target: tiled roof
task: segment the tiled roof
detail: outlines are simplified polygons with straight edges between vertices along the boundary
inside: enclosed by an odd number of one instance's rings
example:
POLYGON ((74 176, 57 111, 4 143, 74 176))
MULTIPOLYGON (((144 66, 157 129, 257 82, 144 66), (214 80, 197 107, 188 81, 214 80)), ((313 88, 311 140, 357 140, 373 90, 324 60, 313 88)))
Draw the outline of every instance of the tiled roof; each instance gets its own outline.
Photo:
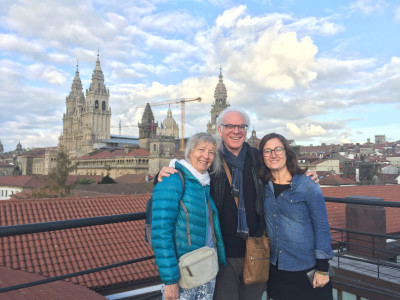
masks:
POLYGON ((11 186, 25 188, 36 188, 42 186, 47 183, 46 182, 47 178, 45 175, 28 175, 14 176, 9 175, 5 176, 1 176, 0 179, 0 186, 11 186))
POLYGON ((26 156, 34 158, 35 157, 43 157, 45 156, 46 148, 36 148, 38 149, 34 149, 27 151, 23 152, 20 156, 26 156))
MULTIPOLYGON (((144 220, 132 222, 127 222, 65 230, 0 238, 0 265, 33 273, 46 277, 56 276, 152 255, 153 253, 144 240, 144 220)), ((6 200, 0 201, 0 226, 56 221, 145 211, 145 207, 149 194, 143 195, 113 196, 90 198, 34 199, 26 200, 6 200)), ((93 290, 126 287, 158 280, 158 274, 153 260, 151 260, 76 277, 70 279, 74 283, 85 285, 93 290)))
POLYGON ((91 155, 85 155, 78 158, 76 159, 81 160, 93 159, 110 158, 118 157, 131 156, 149 156, 149 151, 139 148, 140 149, 135 149, 129 153, 125 154, 125 151, 120 149, 116 150, 103 150, 98 152, 91 155))
POLYGON ((123 175, 114 179, 117 183, 142 183, 146 182, 152 178, 154 177, 146 174, 126 174, 124 175, 123 175))
POLYGON ((320 164, 329 160, 330 159, 319 159, 321 160, 313 161, 313 164, 316 165, 320 164))
MULTIPOLYGON (((32 287, 20 289, 0 294, 0 298, 4 300, 10 299, 15 300, 23 300, 32 299, 51 300, 57 299, 70 300, 85 300, 89 299, 94 300, 105 300, 106 298, 83 286, 60 280, 53 282, 32 287)), ((41 280, 46 279, 39 275, 17 270, 13 270, 5 267, 0 267, 0 288, 22 284, 29 282, 41 280)))
POLYGON ((331 186, 350 185, 356 185, 356 181, 352 180, 353 179, 346 178, 336 174, 334 174, 328 171, 319 171, 318 174, 319 178, 319 182, 321 186, 325 186, 326 185, 331 186))
MULTIPOLYGON (((365 196, 382 198, 386 201, 396 202, 400 202, 400 185, 366 185, 362 186, 352 186, 330 187, 322 187, 322 192, 325 197, 344 198, 351 196, 365 196)), ((346 228, 345 213, 345 204, 329 202, 326 202, 328 212, 328 216, 331 227, 346 228)), ((400 208, 396 208, 386 207, 386 233, 391 233, 400 232, 400 208)))
POLYGON ((396 178, 400 176, 399 174, 378 174, 378 177, 380 184, 398 184, 396 180, 396 178))

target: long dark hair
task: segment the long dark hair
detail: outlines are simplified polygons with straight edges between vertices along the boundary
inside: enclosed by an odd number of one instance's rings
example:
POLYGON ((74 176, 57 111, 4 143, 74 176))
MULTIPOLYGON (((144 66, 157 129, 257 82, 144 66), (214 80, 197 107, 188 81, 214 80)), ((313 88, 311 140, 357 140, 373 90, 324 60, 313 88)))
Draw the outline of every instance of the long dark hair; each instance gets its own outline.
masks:
POLYGON ((296 153, 294 152, 286 138, 279 134, 275 133, 271 133, 264 136, 261 141, 259 145, 259 166, 260 164, 259 172, 259 176, 261 181, 265 184, 274 179, 270 169, 265 165, 263 157, 263 150, 266 143, 271 139, 276 138, 280 140, 283 145, 285 149, 286 157, 286 166, 290 174, 293 176, 296 174, 304 174, 307 170, 307 168, 303 169, 299 167, 296 153))

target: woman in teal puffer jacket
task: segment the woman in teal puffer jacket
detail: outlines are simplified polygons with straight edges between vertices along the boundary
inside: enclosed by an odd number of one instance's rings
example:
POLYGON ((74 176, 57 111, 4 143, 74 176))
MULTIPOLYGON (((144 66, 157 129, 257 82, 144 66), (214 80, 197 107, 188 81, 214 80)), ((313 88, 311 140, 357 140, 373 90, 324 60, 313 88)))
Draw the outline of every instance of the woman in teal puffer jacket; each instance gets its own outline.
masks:
POLYGON ((219 263, 226 264, 225 253, 216 206, 210 195, 210 178, 207 170, 213 165, 213 170, 218 171, 221 167, 218 155, 218 143, 212 135, 205 133, 197 133, 188 141, 184 160, 175 161, 174 167, 183 173, 185 181, 185 187, 183 201, 188 211, 189 218, 191 246, 188 242, 185 212, 179 202, 182 196, 183 188, 180 176, 176 173, 164 178, 155 187, 153 191, 152 226, 152 232, 151 237, 159 273, 163 284, 163 299, 169 300, 182 299, 212 299, 215 285, 215 278, 203 285, 190 289, 184 289, 179 287, 178 283, 180 276, 178 265, 178 260, 182 255, 205 246, 217 249, 219 263), (215 236, 215 244, 213 238, 207 202, 210 205, 215 236))

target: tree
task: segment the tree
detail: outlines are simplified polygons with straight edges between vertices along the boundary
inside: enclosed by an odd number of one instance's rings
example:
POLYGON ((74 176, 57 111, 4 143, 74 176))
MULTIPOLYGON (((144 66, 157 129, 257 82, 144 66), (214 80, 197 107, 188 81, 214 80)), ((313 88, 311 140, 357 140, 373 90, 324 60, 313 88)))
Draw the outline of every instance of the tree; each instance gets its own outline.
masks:
POLYGON ((71 161, 68 156, 67 152, 61 147, 57 152, 57 158, 56 167, 50 171, 48 175, 49 179, 49 183, 47 187, 50 191, 54 191, 60 197, 67 195, 70 195, 74 183, 67 184, 67 179, 69 174, 74 168, 71 161))
POLYGON ((111 178, 107 173, 106 177, 105 175, 100 182, 97 183, 99 184, 114 184, 115 182, 113 178, 111 178))

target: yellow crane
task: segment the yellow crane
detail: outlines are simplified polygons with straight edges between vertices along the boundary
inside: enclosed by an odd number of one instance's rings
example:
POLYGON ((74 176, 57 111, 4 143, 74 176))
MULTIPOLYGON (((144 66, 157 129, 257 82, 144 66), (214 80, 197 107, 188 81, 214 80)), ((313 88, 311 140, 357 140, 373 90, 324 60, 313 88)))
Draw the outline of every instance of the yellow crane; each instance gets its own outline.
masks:
MULTIPOLYGON (((184 151, 184 134, 185 114, 185 103, 188 102, 196 101, 200 102, 202 100, 201 96, 196 98, 181 98, 173 99, 157 102, 149 103, 151 107, 152 106, 157 106, 173 104, 180 103, 181 105, 181 128, 180 147, 179 151, 184 151)), ((138 105, 137 108, 143 108, 146 106, 144 105, 138 105)))

